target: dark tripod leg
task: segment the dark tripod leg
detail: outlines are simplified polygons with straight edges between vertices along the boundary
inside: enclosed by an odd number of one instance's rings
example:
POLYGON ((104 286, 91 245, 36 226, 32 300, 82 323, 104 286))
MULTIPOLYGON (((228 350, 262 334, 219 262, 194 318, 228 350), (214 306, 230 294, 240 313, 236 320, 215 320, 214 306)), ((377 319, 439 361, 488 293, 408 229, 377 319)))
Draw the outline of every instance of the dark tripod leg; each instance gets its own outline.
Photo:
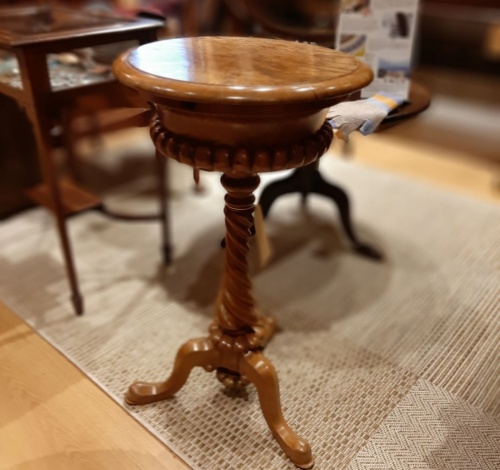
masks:
POLYGON ((276 181, 266 186, 261 193, 259 200, 259 204, 262 209, 263 216, 266 217, 272 205, 276 199, 283 195, 298 192, 302 192, 301 188, 302 184, 301 169, 294 171, 289 177, 276 181))
POLYGON ((325 181, 317 169, 312 176, 311 192, 313 192, 327 197, 333 200, 339 210, 341 222, 344 230, 347 236, 353 245, 354 249, 359 253, 367 257, 375 260, 379 260, 383 259, 383 255, 379 251, 367 244, 360 241, 355 233, 351 222, 350 207, 349 199, 347 193, 341 188, 325 181))

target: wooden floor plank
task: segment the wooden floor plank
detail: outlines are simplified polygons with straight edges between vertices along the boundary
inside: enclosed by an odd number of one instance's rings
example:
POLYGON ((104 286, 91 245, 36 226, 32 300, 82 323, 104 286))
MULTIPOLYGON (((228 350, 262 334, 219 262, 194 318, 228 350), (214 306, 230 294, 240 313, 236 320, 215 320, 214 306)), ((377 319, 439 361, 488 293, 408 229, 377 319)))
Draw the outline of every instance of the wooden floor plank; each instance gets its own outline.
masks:
POLYGON ((54 470, 141 469, 154 470, 158 469, 185 470, 190 468, 107 396, 79 370, 37 334, 4 305, 0 304, 0 468, 14 470, 54 470))

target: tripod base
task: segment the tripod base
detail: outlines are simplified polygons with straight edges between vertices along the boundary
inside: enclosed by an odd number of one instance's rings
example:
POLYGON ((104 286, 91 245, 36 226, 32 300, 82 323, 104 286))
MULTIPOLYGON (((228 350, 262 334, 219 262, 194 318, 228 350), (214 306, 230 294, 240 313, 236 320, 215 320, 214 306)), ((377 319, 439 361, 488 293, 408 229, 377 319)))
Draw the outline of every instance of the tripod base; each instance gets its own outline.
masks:
POLYGON ((189 340, 179 349, 170 378, 164 381, 154 383, 136 382, 129 387, 124 400, 130 405, 140 405, 168 399, 178 392, 186 382, 192 369, 196 367, 202 367, 209 372, 217 370, 217 377, 227 389, 234 391, 242 388, 251 383, 255 385, 264 417, 274 437, 284 452, 297 467, 304 469, 310 469, 314 463, 310 445, 289 427, 282 413, 277 374, 272 364, 262 353, 263 346, 268 342, 275 330, 274 320, 262 319, 261 324, 251 332, 234 336, 224 332, 214 323, 210 328, 210 337, 189 340))
POLYGON ((342 226, 347 236, 351 242, 355 250, 362 255, 375 260, 379 260, 383 259, 383 255, 377 250, 369 245, 362 242, 358 239, 351 222, 350 207, 348 195, 343 189, 324 180, 318 169, 318 162, 296 169, 291 176, 274 182, 265 187, 261 194, 259 202, 261 206, 264 217, 266 217, 274 201, 281 196, 290 193, 300 192, 302 196, 302 203, 306 204, 307 196, 311 193, 319 194, 329 198, 336 204, 339 210, 342 226))

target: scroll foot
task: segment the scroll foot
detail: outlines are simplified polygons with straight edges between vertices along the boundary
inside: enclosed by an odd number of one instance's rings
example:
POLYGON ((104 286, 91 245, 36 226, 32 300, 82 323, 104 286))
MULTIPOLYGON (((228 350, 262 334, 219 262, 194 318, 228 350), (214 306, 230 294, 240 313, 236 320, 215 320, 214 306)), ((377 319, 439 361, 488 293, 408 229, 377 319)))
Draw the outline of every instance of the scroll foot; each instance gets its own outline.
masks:
POLYGON ((125 397, 126 403, 133 405, 140 405, 164 400, 173 396, 176 392, 180 390, 187 380, 191 371, 195 367, 200 366, 204 368, 208 371, 213 371, 217 366, 219 354, 214 349, 212 341, 207 338, 191 339, 183 345, 178 352, 171 375, 166 381, 160 382, 136 382, 131 385, 128 390, 125 397))
POLYGON ((270 361, 261 352, 252 352, 243 357, 240 363, 240 372, 243 377, 254 384, 257 390, 263 414, 272 433, 282 449, 294 464, 301 469, 309 469, 313 467, 314 463, 310 446, 306 441, 295 433, 287 424, 282 414, 278 380, 276 372, 270 361))

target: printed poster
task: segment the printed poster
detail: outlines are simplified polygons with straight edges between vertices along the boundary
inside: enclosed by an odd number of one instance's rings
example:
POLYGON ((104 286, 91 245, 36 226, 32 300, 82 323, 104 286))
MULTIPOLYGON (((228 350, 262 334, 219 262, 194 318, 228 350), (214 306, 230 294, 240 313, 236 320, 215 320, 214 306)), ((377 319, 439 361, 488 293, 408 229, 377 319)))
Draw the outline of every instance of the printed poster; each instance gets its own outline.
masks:
POLYGON ((336 43, 336 48, 341 51, 355 56, 363 60, 370 65, 374 72, 374 81, 362 91, 362 97, 368 97, 380 91, 388 92, 404 99, 408 99, 409 87, 410 83, 409 79, 417 18, 418 0, 342 0, 341 7, 341 13, 338 19, 336 43))

